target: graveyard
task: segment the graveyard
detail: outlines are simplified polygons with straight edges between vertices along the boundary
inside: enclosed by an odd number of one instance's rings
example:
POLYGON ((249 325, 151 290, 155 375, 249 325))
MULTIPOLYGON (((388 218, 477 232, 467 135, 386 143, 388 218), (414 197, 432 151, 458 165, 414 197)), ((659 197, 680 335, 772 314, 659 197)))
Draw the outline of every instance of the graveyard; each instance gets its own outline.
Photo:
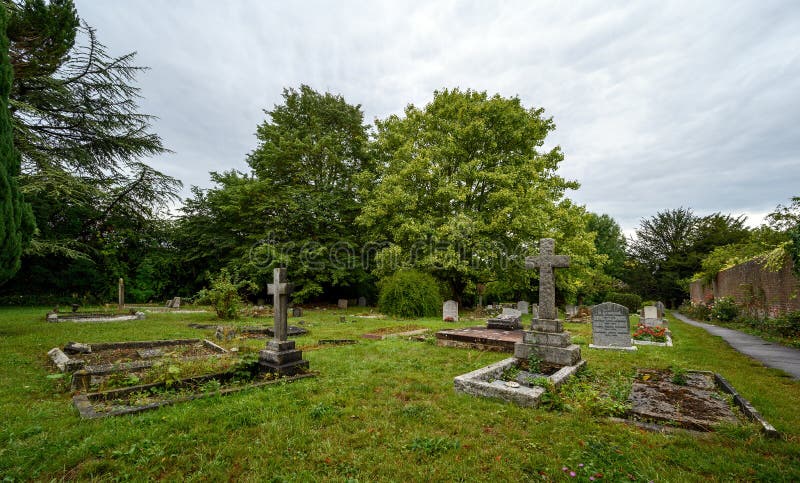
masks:
POLYGON ((267 481, 271 482, 606 481, 613 482, 800 481, 800 200, 796 184, 800 138, 788 126, 796 125, 796 27, 800 9, 788 3, 765 8, 757 2, 683 4, 573 5, 521 2, 194 2, 92 2, 84 0, 6 0, 0 14, 0 477, 4 481, 267 481))
MULTIPOLYGON (((474 480, 567 479, 561 468, 608 480, 682 480, 729 479, 789 480, 799 478, 797 460, 800 422, 798 382, 752 361, 704 332, 665 315, 676 343, 673 347, 639 346, 637 351, 591 349, 593 324, 562 322, 587 365, 533 407, 455 392, 455 377, 508 359, 508 353, 436 345, 436 331, 486 324, 486 319, 463 309, 457 323, 438 317, 399 319, 383 316, 372 307, 330 307, 303 309, 303 317, 288 316, 287 323, 307 330, 290 338, 309 365, 308 377, 258 383, 229 394, 219 386, 197 398, 186 393, 179 402, 143 412, 96 419, 84 419, 73 401, 74 391, 46 356, 48 349, 73 341, 95 344, 126 340, 207 339, 247 360, 255 361, 267 342, 264 338, 216 338, 214 313, 148 314, 147 319, 101 324, 52 324, 43 320, 41 308, 0 309, 3 338, 0 355, 10 363, 2 366, 3 445, 0 472, 15 479, 81 479, 115 477, 186 479, 252 478, 266 473, 283 479, 364 480, 474 480), (645 428, 657 418, 642 418, 642 426, 630 421, 628 398, 634 388, 669 376, 673 370, 719 374, 781 433, 777 438, 765 434, 760 426, 742 415, 729 398, 713 399, 731 413, 710 431, 697 431, 703 424, 693 420, 662 423, 659 430, 645 428), (363 334, 386 334, 384 338, 364 338, 363 334)), ((225 323, 234 327, 270 326, 272 317, 249 317, 225 323)), ((523 327, 530 327, 531 315, 521 315, 523 327)))

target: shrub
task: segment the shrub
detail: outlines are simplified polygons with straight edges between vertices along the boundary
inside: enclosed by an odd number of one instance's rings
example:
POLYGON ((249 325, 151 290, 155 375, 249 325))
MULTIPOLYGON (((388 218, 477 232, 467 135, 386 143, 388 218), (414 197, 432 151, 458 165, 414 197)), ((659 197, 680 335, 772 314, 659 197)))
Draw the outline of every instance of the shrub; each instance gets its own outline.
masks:
POLYGON ((220 319, 232 319, 237 317, 240 304, 240 300, 237 285, 232 282, 231 277, 227 269, 223 269, 215 276, 211 277, 211 288, 201 290, 198 294, 196 300, 199 303, 207 303, 211 305, 220 319))
POLYGON ((739 313, 739 309, 735 301, 732 297, 722 297, 713 304, 710 310, 712 317, 720 321, 727 322, 734 320, 739 313))
POLYGON ((383 279, 379 282, 380 294, 378 303, 380 311, 384 314, 405 317, 436 316, 440 312, 442 305, 442 300, 436 280, 430 275, 414 270, 401 270, 390 276, 383 279))
POLYGON ((709 320, 711 316, 711 309, 707 305, 703 304, 685 304, 680 307, 679 312, 695 320, 701 320, 699 321, 709 320))
POLYGON ((606 298, 607 301, 619 304, 624 306, 628 308, 630 312, 636 312, 640 309, 642 304, 642 300, 640 296, 635 294, 626 293, 610 292, 606 298))
POLYGON ((773 327, 771 328, 774 333, 787 338, 796 337, 800 337, 800 311, 792 311, 794 312, 789 312, 775 319, 772 323, 773 327))

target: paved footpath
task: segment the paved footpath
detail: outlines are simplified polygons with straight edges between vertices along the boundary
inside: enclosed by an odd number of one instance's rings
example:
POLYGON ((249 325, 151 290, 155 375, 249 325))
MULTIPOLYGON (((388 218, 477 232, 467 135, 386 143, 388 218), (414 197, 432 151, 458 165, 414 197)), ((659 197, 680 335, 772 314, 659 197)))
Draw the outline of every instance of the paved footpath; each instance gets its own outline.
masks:
POLYGON ((780 345, 739 331, 692 320, 676 312, 672 312, 673 316, 685 323, 704 329, 713 335, 720 336, 736 350, 763 363, 765 366, 782 370, 789 374, 796 380, 800 380, 800 350, 780 345))

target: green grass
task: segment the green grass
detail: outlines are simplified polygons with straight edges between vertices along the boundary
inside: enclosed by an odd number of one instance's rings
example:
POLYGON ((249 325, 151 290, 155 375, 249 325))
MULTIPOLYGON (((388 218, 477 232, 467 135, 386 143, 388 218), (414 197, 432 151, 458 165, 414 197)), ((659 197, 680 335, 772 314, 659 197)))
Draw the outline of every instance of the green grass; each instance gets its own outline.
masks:
MULTIPOLYGON (((453 377, 509 356, 504 354, 438 347, 433 343, 390 339, 379 341, 360 339, 360 335, 386 326, 417 324, 435 329, 478 324, 464 320, 456 325, 435 319, 381 320, 352 317, 364 309, 350 308, 346 323, 339 322, 340 310, 307 311, 302 319, 311 333, 296 339, 299 346, 313 346, 318 339, 359 339, 359 344, 313 348, 304 353, 318 377, 220 397, 213 397, 130 416, 82 422, 59 382, 45 377, 53 372, 45 352, 68 341, 99 342, 211 336, 214 332, 187 328, 189 322, 215 323, 213 314, 149 314, 145 321, 93 324, 44 322, 45 309, 0 309, 0 474, 9 480, 140 480, 162 478, 170 480, 337 481, 466 481, 572 480, 561 468, 575 470, 580 481, 600 472, 604 480, 675 481, 800 480, 800 384, 733 351, 724 341, 695 328, 670 319, 675 348, 641 346, 635 353, 590 350, 591 328, 588 324, 565 324, 579 344, 590 369, 559 393, 564 410, 527 409, 491 400, 458 395, 453 390, 453 377), (765 440, 752 426, 726 428, 709 435, 654 434, 608 420, 626 395, 626 383, 637 367, 667 368, 672 366, 720 372, 787 438, 781 441, 765 440)), ((270 324, 268 318, 236 320, 239 325, 270 324)), ((254 350, 264 346, 264 340, 248 340, 245 345, 254 350)))

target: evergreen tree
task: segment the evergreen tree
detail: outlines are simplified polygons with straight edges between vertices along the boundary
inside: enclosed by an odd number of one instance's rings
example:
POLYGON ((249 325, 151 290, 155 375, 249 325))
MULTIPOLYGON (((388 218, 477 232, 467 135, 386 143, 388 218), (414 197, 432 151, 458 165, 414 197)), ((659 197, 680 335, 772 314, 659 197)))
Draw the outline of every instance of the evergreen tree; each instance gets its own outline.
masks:
POLYGON ((34 221, 30 205, 26 204, 20 191, 17 179, 20 173, 20 156, 14 145, 13 133, 9 108, 9 95, 12 83, 12 71, 8 51, 9 41, 5 33, 8 16, 5 8, 0 8, 0 285, 14 276, 19 269, 21 254, 34 229, 34 221))

